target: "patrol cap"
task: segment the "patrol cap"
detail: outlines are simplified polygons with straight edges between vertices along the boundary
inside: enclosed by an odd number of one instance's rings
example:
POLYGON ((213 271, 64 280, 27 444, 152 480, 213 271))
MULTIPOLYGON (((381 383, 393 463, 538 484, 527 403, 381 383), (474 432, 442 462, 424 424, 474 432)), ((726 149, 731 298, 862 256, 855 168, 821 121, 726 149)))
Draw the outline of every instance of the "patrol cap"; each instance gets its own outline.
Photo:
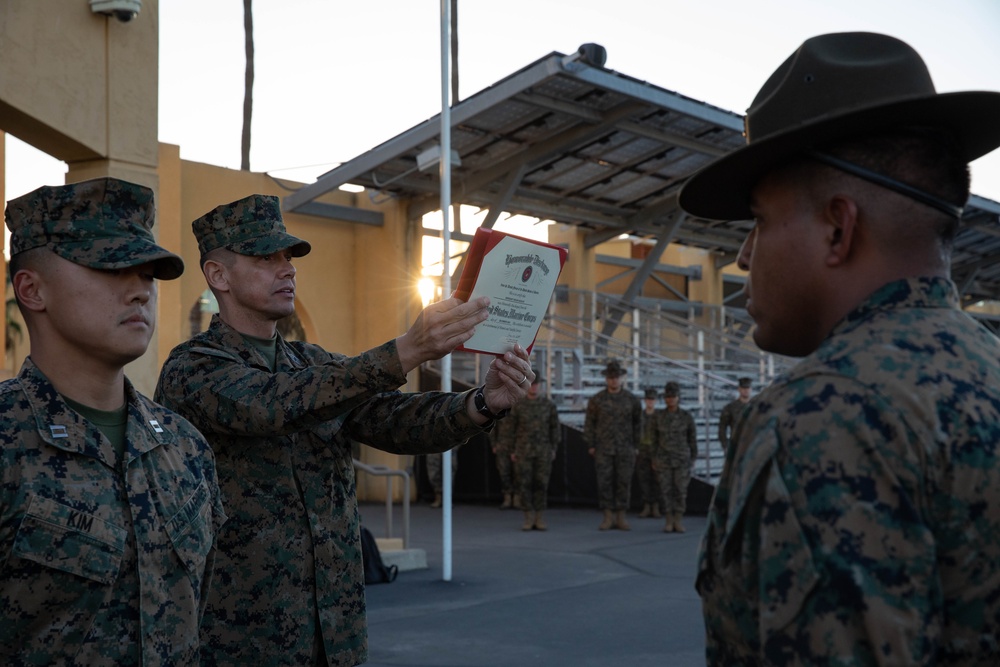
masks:
POLYGON ((198 243, 202 258, 211 251, 220 248, 226 248, 241 255, 254 256, 265 256, 279 251, 290 250, 293 257, 301 257, 311 252, 311 244, 287 233, 282 217, 278 197, 270 195, 254 194, 227 204, 221 205, 201 216, 192 223, 192 228, 198 243))
POLYGON ((151 230, 154 217, 154 195, 150 188, 114 178, 106 177, 60 186, 43 186, 7 203, 4 221, 11 232, 10 251, 12 257, 29 250, 43 247, 76 264, 97 269, 121 269, 152 262, 154 267, 154 277, 163 280, 175 279, 183 273, 184 266, 181 258, 156 244, 151 230))
POLYGON ((752 379, 749 377, 742 377, 738 379, 738 386, 742 388, 747 388, 752 386, 752 379))
POLYGON ((647 388, 644 392, 644 398, 649 399, 657 399, 657 393, 656 389, 652 388, 647 388))
POLYGON ((671 381, 666 383, 664 389, 664 397, 674 397, 679 396, 680 390, 679 384, 675 382, 671 381))

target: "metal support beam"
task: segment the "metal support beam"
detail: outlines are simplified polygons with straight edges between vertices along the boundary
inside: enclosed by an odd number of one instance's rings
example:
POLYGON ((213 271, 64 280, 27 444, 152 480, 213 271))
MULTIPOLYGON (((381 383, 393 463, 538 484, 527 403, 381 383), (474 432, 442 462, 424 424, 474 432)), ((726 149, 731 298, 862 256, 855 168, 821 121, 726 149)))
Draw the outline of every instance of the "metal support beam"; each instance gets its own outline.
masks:
POLYGON ((619 123, 619 129, 666 144, 679 146, 700 153, 716 157, 726 154, 727 150, 718 146, 694 139, 675 133, 660 131, 631 122, 619 123))
POLYGON ((734 302, 739 300, 743 295, 742 291, 738 291, 740 292, 735 292, 726 297, 723 298, 722 303, 724 305, 729 305, 734 302))
POLYGON ((593 248, 603 243, 611 240, 627 232, 624 228, 613 228, 588 233, 584 239, 584 248, 589 249, 593 248))
POLYGON ((677 188, 653 204, 647 206, 627 220, 627 226, 635 228, 640 228, 650 224, 657 220, 661 220, 668 217, 678 209, 678 200, 679 188, 677 188))
POLYGON ((688 296, 682 293, 667 282, 654 273, 650 275, 650 279, 662 286, 665 289, 676 296, 679 301, 685 302, 689 301, 688 296))
MULTIPOLYGON (((641 291, 642 287, 659 262, 660 258, 672 239, 675 232, 687 217, 685 213, 679 213, 664 231, 635 274, 631 283, 622 296, 622 303, 630 306, 641 291)), ((622 307, 613 307, 610 312, 602 327, 602 336, 606 338, 612 337, 620 324, 626 309, 622 307)))
POLYGON ((964 295, 969 288, 974 282, 981 270, 981 267, 974 267, 961 281, 957 288, 957 290, 960 296, 964 295))
POLYGON ((297 208, 295 212, 330 219, 383 227, 385 215, 381 212, 346 206, 312 201, 303 204, 297 208))
POLYGON ((715 259, 714 265, 717 270, 725 267, 737 261, 739 254, 738 252, 725 252, 722 254, 717 256, 715 259))
POLYGON ((991 256, 985 256, 974 262, 968 262, 959 267, 953 266, 952 275, 952 279, 956 283, 958 292, 960 296, 964 295, 974 283, 979 274, 985 266, 993 266, 996 262, 996 258, 991 256))
MULTIPOLYGON (((553 155, 570 151, 575 147, 588 142, 603 133, 613 131, 615 126, 620 120, 649 107, 637 102, 628 102, 620 105, 603 114, 601 122, 596 124, 579 124, 534 145, 486 169, 471 175, 460 187, 466 192, 476 192, 516 168, 523 167, 529 170, 538 166, 537 161, 554 159, 553 155)), ((431 198, 414 208, 414 212, 418 215, 436 210, 434 200, 431 198)))
MULTIPOLYGON (((526 165, 522 164, 517 169, 513 170, 493 204, 489 208, 489 212, 480 227, 488 229, 493 228, 501 213, 505 210, 522 179, 526 170, 526 165)), ((457 284, 458 277, 460 277, 464 268, 468 254, 466 251, 459 262, 453 275, 453 284, 457 284)))
MULTIPOLYGON (((683 276, 693 280, 702 280, 702 270, 700 265, 682 266, 669 264, 657 263, 653 269, 653 272, 664 273, 683 276)), ((628 267, 634 269, 641 266, 648 258, 641 260, 601 254, 596 257, 597 263, 628 267)))
MULTIPOLYGON (((424 122, 361 156, 322 175, 313 183, 305 186, 283 200, 283 206, 285 211, 292 211, 360 175, 368 173, 384 162, 388 156, 398 155, 408 150, 412 150, 430 141, 440 140, 440 113, 424 122)), ((563 70, 560 58, 553 57, 545 59, 490 88, 454 106, 451 111, 449 127, 453 128, 466 122, 471 118, 503 101, 533 87, 563 70)))
MULTIPOLYGON (((468 234, 464 234, 453 230, 451 233, 451 239, 455 241, 463 241, 467 243, 471 243, 474 237, 468 234)), ((439 238, 443 238, 443 231, 441 230, 421 228, 421 236, 439 238)))

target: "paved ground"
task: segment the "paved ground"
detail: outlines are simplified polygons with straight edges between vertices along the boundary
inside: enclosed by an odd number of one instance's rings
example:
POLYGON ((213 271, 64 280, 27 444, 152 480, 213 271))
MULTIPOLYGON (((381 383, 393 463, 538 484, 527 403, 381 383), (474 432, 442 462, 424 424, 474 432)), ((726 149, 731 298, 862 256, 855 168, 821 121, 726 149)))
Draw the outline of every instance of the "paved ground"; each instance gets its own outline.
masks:
MULTIPOLYGON (((426 550, 429 569, 401 573, 395 582, 368 587, 370 667, 521 667, 655 666, 684 667, 704 664, 704 642, 700 603, 693 587, 698 545, 705 519, 688 516, 684 535, 662 533, 662 520, 629 517, 632 531, 597 531, 600 514, 593 509, 555 509, 547 511, 548 532, 521 532, 522 513, 490 506, 456 505, 453 511, 452 581, 442 580, 441 511, 417 504, 411 508, 411 547, 426 550)), ((363 523, 379 538, 384 534, 384 505, 362 506, 363 523)), ((401 532, 401 513, 396 506, 396 531, 401 532)))

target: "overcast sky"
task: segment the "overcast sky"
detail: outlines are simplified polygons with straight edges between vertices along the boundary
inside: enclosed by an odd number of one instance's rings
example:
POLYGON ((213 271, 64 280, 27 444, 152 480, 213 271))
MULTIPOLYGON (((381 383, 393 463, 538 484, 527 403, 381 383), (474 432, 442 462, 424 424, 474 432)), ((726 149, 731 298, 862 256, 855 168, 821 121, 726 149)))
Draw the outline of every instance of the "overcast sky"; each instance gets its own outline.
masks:
MULTIPOLYGON (((1000 90, 1000 0, 573 0, 459 0, 459 75, 463 99, 551 52, 571 53, 583 42, 597 42, 608 49, 607 68, 741 114, 770 73, 809 36, 826 32, 864 30, 889 33, 910 43, 924 56, 939 91, 979 89, 1000 90)), ((251 169, 306 182, 440 112, 440 2, 409 0, 338 2, 331 0, 254 0, 256 63, 251 169)), ((243 0, 160 0, 160 141, 180 145, 182 158, 239 168, 244 69, 243 0)), ((8 198, 15 197, 42 184, 62 182, 63 166, 11 142, 8 151, 8 198)), ((1000 201, 1000 151, 973 163, 973 192, 1000 201)), ((152 20, 142 12, 135 21, 152 20)))

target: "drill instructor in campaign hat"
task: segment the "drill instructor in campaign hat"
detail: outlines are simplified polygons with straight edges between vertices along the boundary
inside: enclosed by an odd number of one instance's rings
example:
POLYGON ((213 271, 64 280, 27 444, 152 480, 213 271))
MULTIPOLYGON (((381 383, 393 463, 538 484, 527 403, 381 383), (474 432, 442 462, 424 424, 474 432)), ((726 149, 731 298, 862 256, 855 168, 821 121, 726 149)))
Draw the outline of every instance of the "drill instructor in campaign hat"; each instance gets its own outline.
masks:
POLYGON ((696 586, 703 600, 709 664, 995 665, 1000 657, 1000 341, 963 311, 950 272, 950 252, 969 192, 968 163, 1000 146, 1000 92, 936 92, 925 64, 915 49, 894 37, 868 33, 836 33, 807 39, 766 81, 746 114, 746 146, 722 157, 691 177, 680 193, 679 204, 692 216, 755 221, 737 260, 747 272, 747 309, 755 322, 754 340, 766 351, 804 358, 751 401, 730 447, 708 517, 696 586))

